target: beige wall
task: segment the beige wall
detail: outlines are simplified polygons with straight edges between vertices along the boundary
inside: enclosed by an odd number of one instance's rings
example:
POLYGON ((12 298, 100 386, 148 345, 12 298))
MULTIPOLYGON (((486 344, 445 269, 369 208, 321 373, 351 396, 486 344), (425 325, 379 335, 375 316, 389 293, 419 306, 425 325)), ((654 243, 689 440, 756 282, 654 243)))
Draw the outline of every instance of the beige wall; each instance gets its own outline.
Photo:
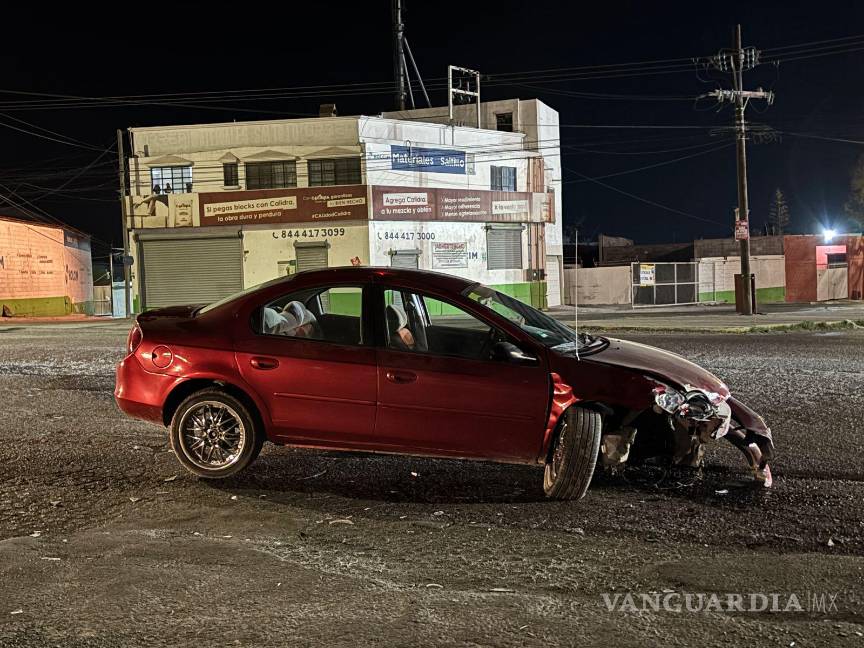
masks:
MULTIPOLYGON (((699 291, 700 295, 730 291, 734 291, 734 275, 740 273, 740 257, 706 257, 699 260, 699 291)), ((751 270, 756 276, 756 289, 785 287, 785 259, 783 255, 751 256, 751 270)))
POLYGON ((629 266, 613 266, 594 268, 565 269, 563 292, 566 304, 591 305, 602 305, 627 304, 632 303, 631 270, 629 266))
POLYGON ((243 228, 243 260, 244 288, 254 286, 279 276, 280 261, 285 269, 293 272, 294 265, 290 263, 296 260, 295 242, 307 243, 324 242, 328 243, 328 263, 330 267, 351 265, 351 258, 358 257, 362 265, 369 265, 369 225, 365 222, 348 221, 327 223, 326 227, 321 223, 292 224, 283 228, 247 226, 243 228))

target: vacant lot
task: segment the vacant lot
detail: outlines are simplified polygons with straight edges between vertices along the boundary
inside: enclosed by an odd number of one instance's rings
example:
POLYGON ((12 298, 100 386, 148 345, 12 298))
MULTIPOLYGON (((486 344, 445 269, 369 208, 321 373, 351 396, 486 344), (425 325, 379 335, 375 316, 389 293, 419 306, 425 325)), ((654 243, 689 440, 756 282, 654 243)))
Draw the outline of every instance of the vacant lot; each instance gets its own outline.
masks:
POLYGON ((702 474, 670 474, 658 469, 630 470, 622 477, 597 476, 587 499, 577 503, 544 502, 538 469, 463 462, 324 454, 270 447, 243 477, 215 486, 182 473, 167 446, 165 430, 123 418, 112 401, 113 370, 123 351, 124 327, 107 325, 0 327, 0 646, 231 645, 561 645, 839 646, 864 645, 864 434, 864 334, 858 332, 752 335, 626 336, 676 351, 712 369, 769 421, 776 434, 775 489, 753 489, 738 453, 722 445, 711 451, 702 474), (812 593, 836 596, 831 610, 815 611, 608 611, 603 594, 722 593, 796 595, 806 608, 812 593))

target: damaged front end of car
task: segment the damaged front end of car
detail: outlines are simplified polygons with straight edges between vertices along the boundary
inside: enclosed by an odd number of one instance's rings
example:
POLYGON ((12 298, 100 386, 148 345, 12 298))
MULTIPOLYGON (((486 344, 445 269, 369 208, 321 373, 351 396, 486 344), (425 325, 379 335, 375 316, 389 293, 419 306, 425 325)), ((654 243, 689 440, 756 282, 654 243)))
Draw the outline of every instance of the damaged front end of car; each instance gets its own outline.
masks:
POLYGON ((731 396, 686 385, 681 390, 646 376, 655 385, 652 390, 653 404, 649 411, 633 412, 622 420, 622 425, 612 432, 605 434, 601 442, 601 455, 603 466, 615 473, 629 460, 639 430, 655 432, 654 436, 663 438, 663 454, 669 456, 674 465, 696 467, 702 465, 707 444, 725 438, 741 450, 748 462, 755 479, 768 488, 773 483, 769 463, 773 450, 771 432, 761 417, 731 396))

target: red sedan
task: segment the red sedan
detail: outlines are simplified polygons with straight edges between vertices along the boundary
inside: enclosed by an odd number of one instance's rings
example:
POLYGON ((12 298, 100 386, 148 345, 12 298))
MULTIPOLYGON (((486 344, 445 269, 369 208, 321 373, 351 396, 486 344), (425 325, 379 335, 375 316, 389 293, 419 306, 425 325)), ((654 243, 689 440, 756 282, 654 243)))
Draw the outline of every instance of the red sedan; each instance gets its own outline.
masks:
POLYGON ((316 448, 488 460, 545 466, 544 489, 549 498, 574 499, 584 496, 598 460, 611 471, 625 464, 655 459, 698 467, 706 443, 724 437, 743 452, 756 478, 770 487, 771 432, 759 416, 732 396, 723 381, 680 356, 648 346, 576 332, 534 308, 481 284, 449 275, 387 268, 333 268, 277 279, 210 305, 171 307, 142 313, 129 334, 127 355, 117 369, 115 399, 126 414, 169 427, 172 447, 185 468, 203 478, 224 478, 243 470, 256 458, 265 440, 278 444, 316 448))

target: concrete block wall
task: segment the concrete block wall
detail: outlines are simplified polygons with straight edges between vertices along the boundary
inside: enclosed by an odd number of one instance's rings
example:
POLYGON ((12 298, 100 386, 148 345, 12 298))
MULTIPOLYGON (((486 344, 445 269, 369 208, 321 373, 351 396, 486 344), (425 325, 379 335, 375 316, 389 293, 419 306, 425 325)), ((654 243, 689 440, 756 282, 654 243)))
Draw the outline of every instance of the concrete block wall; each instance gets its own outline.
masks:
MULTIPOLYGON (((699 260, 699 302, 721 302, 734 303, 735 297, 734 275, 740 273, 740 257, 719 257, 715 258, 703 258, 699 260)), ((785 259, 783 255, 751 256, 751 270, 756 276, 757 301, 762 303, 785 301, 785 259)))

